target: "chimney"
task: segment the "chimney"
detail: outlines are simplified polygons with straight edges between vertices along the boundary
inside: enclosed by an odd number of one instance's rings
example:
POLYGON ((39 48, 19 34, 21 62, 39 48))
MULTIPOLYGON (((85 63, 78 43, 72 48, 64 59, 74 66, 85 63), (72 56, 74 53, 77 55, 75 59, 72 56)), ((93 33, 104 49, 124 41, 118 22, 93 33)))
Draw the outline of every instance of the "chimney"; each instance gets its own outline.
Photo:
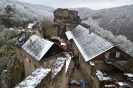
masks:
POLYGON ((32 46, 33 45, 32 40, 31 38, 30 40, 30 45, 32 46))

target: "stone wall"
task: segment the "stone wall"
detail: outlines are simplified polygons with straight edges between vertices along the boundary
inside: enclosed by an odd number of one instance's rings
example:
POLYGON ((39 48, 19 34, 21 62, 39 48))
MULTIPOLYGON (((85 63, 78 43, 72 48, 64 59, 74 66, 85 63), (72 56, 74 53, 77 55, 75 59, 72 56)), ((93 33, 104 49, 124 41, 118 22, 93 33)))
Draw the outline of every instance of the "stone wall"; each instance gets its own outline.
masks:
POLYGON ((65 88, 65 83, 64 82, 66 77, 64 76, 66 76, 65 71, 66 64, 64 64, 64 65, 61 69, 59 73, 58 71, 58 74, 53 78, 52 83, 52 88, 65 88))
POLYGON ((64 23, 69 23, 73 22, 80 23, 81 21, 79 16, 78 15, 78 11, 65 9, 64 9, 59 8, 55 10, 54 13, 54 22, 57 22, 61 24, 63 23, 66 24, 64 23))
POLYGON ((74 56, 77 56, 78 58, 79 51, 75 43, 73 42, 71 42, 72 46, 72 48, 74 56))
POLYGON ((23 50, 22 51, 23 55, 22 56, 25 70, 25 76, 27 77, 28 76, 34 71, 38 68, 40 67, 40 66, 39 62, 27 53, 23 50))
POLYGON ((51 39, 53 36, 57 36, 58 34, 58 27, 52 27, 48 29, 45 29, 44 32, 44 36, 49 36, 51 39))
POLYGON ((40 65, 44 68, 51 68, 56 61, 58 57, 62 55, 64 53, 61 53, 47 58, 43 58, 40 62, 40 65))
POLYGON ((84 76, 89 83, 89 86, 92 87, 94 86, 92 85, 93 83, 91 76, 92 76, 92 72, 91 71, 92 67, 89 63, 85 61, 83 56, 82 55, 79 51, 77 47, 73 41, 72 43, 72 48, 74 55, 74 56, 78 57, 78 59, 77 63, 81 64, 80 65, 80 67, 84 76))
POLYGON ((82 72, 87 81, 89 82, 89 86, 92 87, 92 85, 90 85, 94 82, 91 81, 92 71, 91 73, 92 66, 87 62, 86 62, 80 52, 79 57, 79 61, 82 72))
POLYGON ((23 64, 23 59, 22 52, 22 48, 20 48, 16 47, 16 52, 17 58, 21 64, 22 62, 23 64))
POLYGON ((106 65, 104 61, 105 60, 92 60, 93 63, 94 61, 95 67, 95 68, 100 70, 101 69, 106 69, 106 65))
POLYGON ((39 82, 39 86, 38 84, 36 88, 52 88, 51 84, 52 78, 51 80, 52 76, 52 72, 50 71, 47 75, 41 82, 40 84, 39 82))
POLYGON ((68 13, 68 9, 63 9, 63 17, 66 17, 64 18, 68 17, 69 11, 68 13))

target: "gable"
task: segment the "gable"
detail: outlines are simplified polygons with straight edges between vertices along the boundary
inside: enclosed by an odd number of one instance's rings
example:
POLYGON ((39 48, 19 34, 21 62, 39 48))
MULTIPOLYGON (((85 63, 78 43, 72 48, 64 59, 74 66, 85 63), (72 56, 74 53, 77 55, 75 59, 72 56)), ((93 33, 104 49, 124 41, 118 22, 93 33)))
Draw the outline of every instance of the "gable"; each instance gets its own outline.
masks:
POLYGON ((110 52, 110 57, 113 59, 117 60, 121 60, 125 61, 126 60, 130 60, 132 57, 120 49, 116 47, 113 48, 107 51, 110 52), (116 53, 120 53, 119 55, 119 59, 117 56, 116 58, 116 53))
POLYGON ((62 52, 64 52, 64 51, 61 47, 56 44, 53 44, 53 45, 47 52, 43 57, 43 59, 46 58, 53 56, 62 52))

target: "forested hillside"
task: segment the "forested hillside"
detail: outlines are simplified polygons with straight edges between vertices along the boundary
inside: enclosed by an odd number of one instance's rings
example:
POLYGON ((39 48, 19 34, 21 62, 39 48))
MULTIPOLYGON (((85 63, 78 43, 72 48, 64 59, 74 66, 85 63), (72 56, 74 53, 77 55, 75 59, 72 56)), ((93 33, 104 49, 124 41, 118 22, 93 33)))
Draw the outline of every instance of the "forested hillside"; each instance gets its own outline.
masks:
POLYGON ((27 22, 31 22, 35 20, 37 21, 52 20, 53 20, 53 10, 55 10, 51 7, 46 6, 42 5, 37 5, 29 4, 24 2, 20 2, 16 0, 0 0, 0 24, 3 24, 7 26, 8 27, 12 27, 17 26, 17 27, 22 25, 27 22), (9 25, 6 25, 7 24, 9 25))
POLYGON ((133 41, 133 24, 132 26, 133 22, 133 5, 128 5, 124 6, 118 7, 106 9, 96 10, 92 10, 85 8, 83 8, 75 9, 79 11, 79 15, 81 16, 82 20, 86 20, 90 17, 94 20, 98 22, 99 26, 106 30, 110 30, 114 35, 120 35, 118 34, 124 35, 129 39, 132 41, 133 41))

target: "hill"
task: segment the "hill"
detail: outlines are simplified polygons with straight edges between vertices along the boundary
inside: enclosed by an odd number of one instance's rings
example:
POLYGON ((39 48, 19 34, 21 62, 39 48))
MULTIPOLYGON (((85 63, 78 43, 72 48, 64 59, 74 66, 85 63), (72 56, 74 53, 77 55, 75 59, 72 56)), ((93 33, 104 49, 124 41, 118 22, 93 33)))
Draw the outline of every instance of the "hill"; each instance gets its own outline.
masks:
POLYGON ((132 26, 133 22, 133 5, 127 5, 119 7, 105 9, 97 10, 91 10, 87 8, 82 8, 82 9, 80 8, 75 10, 79 11, 79 16, 81 16, 82 20, 86 20, 90 17, 94 19, 93 20, 97 21, 100 27, 104 28, 105 30, 109 30, 115 35, 120 35, 118 34, 124 35, 129 39, 132 41, 133 41, 133 24, 132 26))
POLYGON ((53 13, 52 13, 54 10, 54 8, 42 5, 32 4, 27 3, 18 1, 16 0, 0 0, 0 18, 2 21, 1 20, 0 24, 4 22, 3 21, 8 23, 9 25, 12 21, 13 22, 15 23, 11 23, 14 24, 16 23, 14 22, 19 22, 21 25, 21 22, 32 21, 36 20, 38 21, 42 21, 47 19, 48 20, 53 20, 53 13))

